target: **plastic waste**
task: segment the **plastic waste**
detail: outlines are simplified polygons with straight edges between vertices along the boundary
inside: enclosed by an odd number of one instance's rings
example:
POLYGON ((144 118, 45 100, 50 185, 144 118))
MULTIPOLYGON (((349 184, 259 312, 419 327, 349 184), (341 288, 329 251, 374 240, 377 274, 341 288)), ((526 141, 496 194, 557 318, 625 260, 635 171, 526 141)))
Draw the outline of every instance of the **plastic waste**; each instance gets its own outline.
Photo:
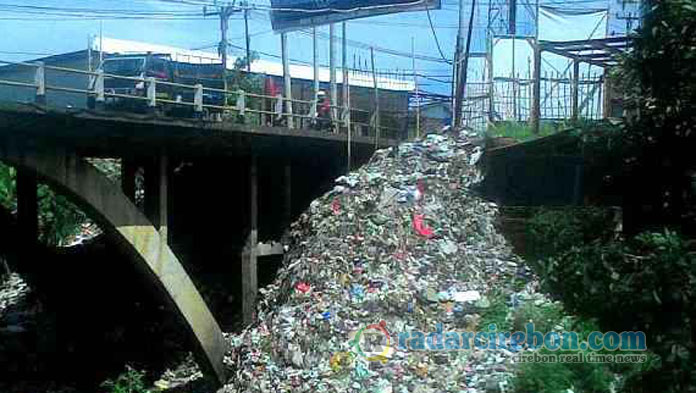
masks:
POLYGON ((404 350, 397 345, 398 333, 419 330, 435 330, 438 323, 447 331, 475 331, 480 328, 481 312, 491 305, 486 294, 507 277, 517 277, 522 264, 496 229, 497 206, 477 197, 472 189, 483 177, 478 167, 483 151, 475 134, 449 129, 445 135, 431 132, 421 139, 377 151, 368 164, 345 176, 339 177, 331 190, 313 202, 290 228, 288 252, 274 282, 260 291, 256 323, 239 333, 226 335, 231 348, 224 360, 232 372, 223 392, 233 393, 312 392, 387 393, 483 393, 493 388, 510 389, 505 381, 512 376, 512 351, 504 349, 432 352, 404 350), (390 342, 379 327, 389 333, 390 342))

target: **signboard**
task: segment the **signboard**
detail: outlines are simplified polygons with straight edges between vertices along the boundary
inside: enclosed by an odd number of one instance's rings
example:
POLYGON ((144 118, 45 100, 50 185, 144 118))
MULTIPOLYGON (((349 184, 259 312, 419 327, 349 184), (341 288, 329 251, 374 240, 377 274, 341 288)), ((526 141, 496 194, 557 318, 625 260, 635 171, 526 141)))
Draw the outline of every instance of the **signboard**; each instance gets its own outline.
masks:
POLYGON ((439 9, 441 5, 441 0, 271 0, 272 9, 271 16, 272 26, 275 31, 290 31, 308 27, 340 22, 352 19, 409 11, 417 11, 429 9, 439 9))

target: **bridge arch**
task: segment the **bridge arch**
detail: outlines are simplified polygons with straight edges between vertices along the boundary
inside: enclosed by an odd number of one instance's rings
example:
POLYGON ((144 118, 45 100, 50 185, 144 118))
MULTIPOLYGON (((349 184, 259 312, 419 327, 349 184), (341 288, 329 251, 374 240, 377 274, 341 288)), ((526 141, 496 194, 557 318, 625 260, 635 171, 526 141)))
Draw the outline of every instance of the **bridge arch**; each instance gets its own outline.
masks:
POLYGON ((225 345, 221 330, 197 289, 175 255, 166 243, 161 240, 158 232, 150 222, 124 194, 121 190, 90 164, 71 152, 58 148, 38 150, 0 140, 0 160, 17 168, 35 173, 37 177, 61 191, 81 208, 113 238, 126 248, 133 262, 157 285, 162 289, 193 336, 200 365, 205 373, 221 384, 225 382, 223 360, 225 345))

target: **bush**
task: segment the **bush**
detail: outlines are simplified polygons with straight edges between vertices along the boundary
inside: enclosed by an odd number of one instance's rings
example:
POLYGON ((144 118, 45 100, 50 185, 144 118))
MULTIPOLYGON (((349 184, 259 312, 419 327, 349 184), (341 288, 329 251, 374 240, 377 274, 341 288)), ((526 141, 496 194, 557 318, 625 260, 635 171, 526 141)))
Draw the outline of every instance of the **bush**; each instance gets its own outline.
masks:
POLYGON ((542 288, 558 297, 569 311, 587 318, 596 318, 601 329, 617 331, 644 331, 649 349, 660 357, 658 363, 640 373, 635 373, 625 378, 624 390, 634 392, 649 391, 678 392, 691 391, 694 380, 694 345, 692 334, 696 325, 693 318, 696 313, 694 290, 696 283, 696 257, 688 252, 685 241, 673 231, 647 232, 628 240, 599 238, 586 241, 578 229, 578 222, 572 218, 565 218, 554 223, 565 223, 558 239, 553 236, 554 230, 535 231, 535 241, 542 245, 545 239, 553 256, 536 259, 535 268, 542 277, 542 288), (564 234, 578 237, 574 245, 564 234))
POLYGON ((106 389, 106 392, 111 393, 151 393, 152 391, 146 388, 146 383, 144 382, 145 372, 136 370, 129 366, 126 366, 126 370, 122 373, 114 380, 106 380, 101 386, 106 389))
POLYGON ((605 209, 587 207, 585 208, 540 208, 527 223, 527 259, 533 262, 566 251, 575 245, 588 243, 593 240, 610 238, 613 234, 613 229, 610 224, 611 220, 609 212, 605 209))
MULTIPOLYGON (((609 364, 595 363, 559 363, 521 363, 517 371, 514 382, 515 392, 520 393, 567 393, 569 390, 576 393, 603 393, 611 390, 617 379, 609 364)), ((558 303, 545 301, 538 299, 531 299, 513 311, 514 331, 523 331, 526 323, 531 322, 535 323, 535 330, 542 332, 559 331, 576 331, 581 339, 586 339, 590 332, 598 330, 596 323, 589 320, 574 317, 567 315, 558 303)), ((545 355, 574 354, 578 351, 550 351, 542 348, 538 353, 545 355)))

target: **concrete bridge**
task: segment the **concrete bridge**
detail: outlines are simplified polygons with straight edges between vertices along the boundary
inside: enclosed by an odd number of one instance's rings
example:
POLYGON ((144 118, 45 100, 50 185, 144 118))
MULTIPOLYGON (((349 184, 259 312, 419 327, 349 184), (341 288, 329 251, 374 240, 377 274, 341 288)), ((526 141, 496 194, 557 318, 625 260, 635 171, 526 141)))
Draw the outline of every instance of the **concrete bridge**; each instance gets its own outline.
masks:
POLYGON ((257 286, 257 257, 282 253, 282 248, 267 241, 279 241, 283 231, 295 216, 315 197, 330 187, 334 178, 369 159, 375 148, 396 144, 394 140, 317 131, 160 117, 153 115, 90 110, 54 111, 42 104, 0 104, 0 160, 17 168, 18 224, 23 236, 35 239, 38 233, 37 181, 46 183, 69 198, 103 229, 111 240, 126 250, 130 258, 170 302, 172 309, 189 329, 199 363, 211 378, 222 383, 225 379, 222 361, 225 348, 220 326, 182 264, 181 255, 207 255, 206 261, 188 260, 187 265, 235 264, 241 275, 244 321, 252 322, 257 286), (121 159, 120 185, 115 183, 84 159, 91 157, 121 159), (144 187, 136 187, 136 173, 144 179, 144 187), (189 253, 201 243, 206 253, 189 253), (136 188, 145 192, 136 198, 136 188))

